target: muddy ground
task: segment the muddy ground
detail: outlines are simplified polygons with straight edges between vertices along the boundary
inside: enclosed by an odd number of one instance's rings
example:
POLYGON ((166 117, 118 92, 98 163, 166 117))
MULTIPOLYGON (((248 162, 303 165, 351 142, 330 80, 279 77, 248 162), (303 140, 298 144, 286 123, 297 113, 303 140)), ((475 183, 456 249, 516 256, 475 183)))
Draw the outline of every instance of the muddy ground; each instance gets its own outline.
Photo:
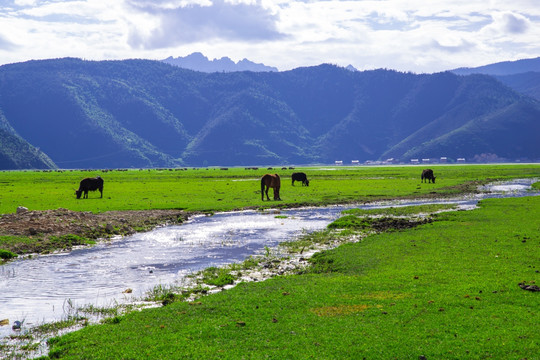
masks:
POLYGON ((179 210, 154 210, 132 211, 110 211, 97 214, 89 212, 78 212, 64 209, 41 211, 26 211, 21 213, 5 214, 0 215, 0 236, 9 236, 26 238, 26 241, 12 241, 3 243, 0 247, 18 254, 48 252, 57 249, 68 249, 76 245, 86 244, 90 240, 109 238, 115 235, 129 235, 137 232, 149 230, 159 225, 180 224, 187 220, 192 213, 179 210), (69 235, 77 235, 74 237, 66 237, 69 235))

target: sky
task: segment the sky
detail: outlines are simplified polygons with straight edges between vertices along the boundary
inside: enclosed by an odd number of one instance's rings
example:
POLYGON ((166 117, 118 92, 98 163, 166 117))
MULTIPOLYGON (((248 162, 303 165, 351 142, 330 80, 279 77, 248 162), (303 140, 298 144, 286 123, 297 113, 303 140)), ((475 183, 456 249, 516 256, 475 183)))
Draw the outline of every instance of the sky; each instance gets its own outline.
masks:
POLYGON ((540 0, 323 0, 35 0, 0 0, 0 65, 31 60, 70 57, 92 60, 150 59, 157 60, 200 52, 210 59, 228 57, 236 62, 246 58, 254 62, 276 67, 281 71, 327 63, 343 66, 351 65, 360 70, 384 68, 417 73, 430 73, 463 67, 474 67, 498 62, 540 57, 540 0))

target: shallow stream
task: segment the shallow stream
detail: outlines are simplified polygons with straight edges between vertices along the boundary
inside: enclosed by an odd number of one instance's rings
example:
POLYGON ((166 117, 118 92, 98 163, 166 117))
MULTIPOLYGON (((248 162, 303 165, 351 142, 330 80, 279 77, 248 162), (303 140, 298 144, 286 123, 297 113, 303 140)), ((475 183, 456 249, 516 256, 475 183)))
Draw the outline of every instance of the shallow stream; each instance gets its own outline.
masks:
POLYGON ((211 266, 217 266, 242 261, 251 255, 264 252, 265 247, 271 247, 307 232, 323 229, 347 208, 373 208, 414 205, 432 203, 455 203, 465 208, 475 206, 479 200, 491 197, 512 197, 532 195, 529 189, 534 180, 527 179, 493 184, 483 188, 486 193, 452 199, 436 200, 399 201, 357 206, 336 206, 259 212, 251 211, 220 213, 210 217, 204 216, 195 217, 181 226, 166 226, 148 232, 104 242, 90 248, 81 248, 68 253, 38 256, 31 259, 14 261, 0 267, 0 319, 9 319, 10 326, 0 326, 0 340, 13 332, 11 325, 17 320, 23 322, 23 329, 49 322, 65 319, 73 308, 86 305, 101 306, 111 306, 119 303, 136 301, 158 284, 165 285, 180 282, 186 275, 211 266), (133 290, 130 294, 123 293, 128 288, 133 290))

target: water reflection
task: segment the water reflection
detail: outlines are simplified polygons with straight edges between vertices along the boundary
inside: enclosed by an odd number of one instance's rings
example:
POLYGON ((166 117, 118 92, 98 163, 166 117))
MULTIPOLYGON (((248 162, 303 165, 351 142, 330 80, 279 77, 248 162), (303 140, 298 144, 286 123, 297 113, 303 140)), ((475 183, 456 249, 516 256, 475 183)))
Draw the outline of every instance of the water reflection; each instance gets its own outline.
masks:
MULTIPOLYGON (((169 284, 180 280, 187 274, 207 267, 242 261, 250 255, 263 251, 266 246, 270 247, 299 235, 304 231, 313 231, 322 229, 349 206, 332 206, 323 208, 294 209, 278 212, 268 211, 264 213, 253 211, 222 213, 209 217, 202 216, 194 218, 182 226, 167 226, 143 233, 62 254, 40 256, 30 260, 16 261, 0 267, 0 319, 9 319, 11 325, 15 320, 24 321, 24 328, 65 318, 70 308, 90 304, 97 306, 110 306, 116 302, 133 301, 158 284, 169 284), (127 288, 134 289, 131 294, 123 293, 127 288)), ((457 203, 464 207, 474 206, 480 198, 507 196, 525 196, 533 180, 517 180, 511 182, 495 184, 489 188, 493 193, 440 201, 429 201, 429 203, 457 203)), ((414 205, 428 203, 424 201, 400 201, 361 206, 365 208, 414 205)), ((2 326, 0 330, 0 338, 12 333, 11 326, 2 326)))

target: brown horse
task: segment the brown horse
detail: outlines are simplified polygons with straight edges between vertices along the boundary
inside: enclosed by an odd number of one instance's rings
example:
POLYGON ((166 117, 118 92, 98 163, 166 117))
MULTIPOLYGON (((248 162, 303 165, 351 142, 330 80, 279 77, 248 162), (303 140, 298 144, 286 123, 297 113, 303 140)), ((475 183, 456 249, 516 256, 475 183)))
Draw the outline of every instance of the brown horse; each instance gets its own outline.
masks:
POLYGON ((270 200, 268 194, 268 192, 269 188, 273 188, 274 194, 274 200, 281 200, 280 197, 279 193, 280 187, 280 178, 278 174, 265 174, 261 179, 261 195, 263 202, 264 200, 264 195, 265 193, 268 201, 270 200))

